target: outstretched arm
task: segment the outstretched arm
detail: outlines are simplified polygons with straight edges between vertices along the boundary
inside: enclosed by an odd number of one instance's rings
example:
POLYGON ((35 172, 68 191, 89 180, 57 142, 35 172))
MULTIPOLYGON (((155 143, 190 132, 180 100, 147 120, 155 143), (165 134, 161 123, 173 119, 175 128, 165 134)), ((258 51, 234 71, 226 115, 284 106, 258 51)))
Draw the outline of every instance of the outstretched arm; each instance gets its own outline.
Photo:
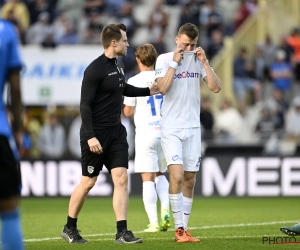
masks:
POLYGON ((123 91, 123 95, 129 97, 147 96, 149 96, 153 95, 158 94, 158 92, 157 87, 155 82, 150 85, 148 86, 150 87, 142 88, 136 87, 127 83, 125 83, 125 86, 123 91))

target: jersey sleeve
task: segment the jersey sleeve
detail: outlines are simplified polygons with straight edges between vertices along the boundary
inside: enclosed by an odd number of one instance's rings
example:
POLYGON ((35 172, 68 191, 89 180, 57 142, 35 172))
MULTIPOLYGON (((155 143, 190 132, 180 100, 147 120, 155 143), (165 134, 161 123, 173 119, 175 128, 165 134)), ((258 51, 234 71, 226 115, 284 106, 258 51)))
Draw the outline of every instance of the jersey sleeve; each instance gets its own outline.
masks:
MULTIPOLYGON (((134 97, 126 97, 125 95, 123 103, 127 106, 135 106, 136 104, 136 98, 134 97)), ((131 77, 130 79, 129 77, 128 82, 128 84, 130 84, 134 86, 134 84, 131 77)))
POLYGON ((80 110, 82 121, 83 126, 87 137, 89 139, 93 138, 95 136, 94 133, 92 125, 92 116, 91 105, 94 99, 95 95, 97 91, 99 77, 98 75, 98 71, 96 70, 91 65, 85 70, 84 75, 84 77, 82 83, 81 89, 80 110))
POLYGON ((159 55, 161 56, 158 56, 155 67, 155 79, 156 79, 160 77, 164 77, 168 69, 169 65, 169 63, 165 61, 163 56, 159 55))
POLYGON ((10 40, 9 47, 8 66, 9 70, 17 69, 21 69, 22 65, 19 48, 19 40, 15 29, 14 26, 10 25, 8 25, 9 33, 11 38, 10 40))
MULTIPOLYGON (((202 63, 198 60, 198 65, 200 69, 200 73, 203 80, 204 80, 204 78, 207 74, 205 69, 202 63)), ((214 69, 210 66, 212 70, 214 69)))

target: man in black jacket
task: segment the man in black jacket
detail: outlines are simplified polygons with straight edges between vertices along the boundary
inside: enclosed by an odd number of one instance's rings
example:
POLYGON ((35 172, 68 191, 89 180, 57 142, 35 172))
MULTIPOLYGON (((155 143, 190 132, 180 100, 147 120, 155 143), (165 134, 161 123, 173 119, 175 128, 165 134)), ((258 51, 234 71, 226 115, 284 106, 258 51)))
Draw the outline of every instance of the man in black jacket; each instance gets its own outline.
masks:
POLYGON ((132 97, 153 95, 157 92, 153 84, 146 88, 137 88, 125 82, 124 69, 124 65, 116 58, 119 56, 125 56, 129 46, 126 34, 126 26, 123 24, 112 24, 105 26, 102 32, 102 41, 104 49, 104 53, 96 59, 85 69, 81 92, 80 111, 82 120, 82 124, 80 134, 82 160, 82 178, 80 183, 73 192, 70 199, 67 222, 61 234, 62 238, 71 243, 85 243, 88 241, 81 237, 77 228, 77 218, 86 198, 87 195, 94 185, 101 170, 104 164, 111 174, 114 185, 113 206, 117 223, 117 231, 115 243, 141 243, 142 239, 134 237, 133 233, 127 228, 128 190, 127 188, 128 182, 127 170, 128 166, 128 153, 127 132, 120 119, 123 95, 132 97))

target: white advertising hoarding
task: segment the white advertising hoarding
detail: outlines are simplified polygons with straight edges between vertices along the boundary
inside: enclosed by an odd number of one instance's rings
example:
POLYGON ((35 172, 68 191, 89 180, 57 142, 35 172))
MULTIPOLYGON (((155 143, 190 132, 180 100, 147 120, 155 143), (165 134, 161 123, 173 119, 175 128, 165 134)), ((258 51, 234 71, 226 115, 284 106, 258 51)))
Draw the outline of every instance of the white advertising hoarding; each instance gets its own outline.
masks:
MULTIPOLYGON (((216 157, 205 157, 202 162, 201 170, 198 174, 195 189, 195 195, 206 196, 245 196, 254 197, 263 196, 267 197, 286 196, 300 196, 300 157, 288 157, 284 158, 276 157, 232 157, 229 165, 225 164, 216 157)), ((79 183, 81 179, 81 165, 80 161, 61 160, 63 161, 21 161, 22 181, 22 196, 70 196, 75 188, 79 183)), ((111 196, 113 193, 113 184, 106 168, 103 168, 104 171, 100 174, 94 187, 89 194, 92 196, 111 196)), ((128 178, 128 189, 130 194, 137 195, 142 195, 142 183, 140 174, 134 172, 134 161, 129 161, 128 178)))
POLYGON ((24 63, 24 67, 22 79, 22 98, 25 105, 45 105, 49 104, 58 105, 79 105, 80 97, 81 85, 85 68, 95 59, 103 53, 103 46, 88 45, 90 46, 59 46, 54 49, 45 49, 39 46, 26 46, 22 47, 22 59, 24 63))

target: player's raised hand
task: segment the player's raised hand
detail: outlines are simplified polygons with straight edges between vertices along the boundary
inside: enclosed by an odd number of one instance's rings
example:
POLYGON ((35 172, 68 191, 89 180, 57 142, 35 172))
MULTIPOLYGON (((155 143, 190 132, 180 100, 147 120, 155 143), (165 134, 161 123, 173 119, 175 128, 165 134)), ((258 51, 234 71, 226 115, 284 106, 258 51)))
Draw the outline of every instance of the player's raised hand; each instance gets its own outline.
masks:
POLYGON ((158 87, 156 82, 154 82, 149 85, 150 93, 151 96, 156 94, 160 94, 159 93, 158 87))
POLYGON ((203 63, 209 62, 208 61, 206 57, 205 51, 200 47, 197 47, 195 51, 195 55, 197 56, 198 60, 199 60, 203 63))
POLYGON ((101 154, 103 151, 102 147, 97 138, 95 137, 92 138, 88 140, 88 144, 90 148, 90 150, 92 153, 101 154))
POLYGON ((173 60, 174 61, 178 63, 183 59, 183 54, 184 50, 180 48, 178 48, 174 51, 173 60))

